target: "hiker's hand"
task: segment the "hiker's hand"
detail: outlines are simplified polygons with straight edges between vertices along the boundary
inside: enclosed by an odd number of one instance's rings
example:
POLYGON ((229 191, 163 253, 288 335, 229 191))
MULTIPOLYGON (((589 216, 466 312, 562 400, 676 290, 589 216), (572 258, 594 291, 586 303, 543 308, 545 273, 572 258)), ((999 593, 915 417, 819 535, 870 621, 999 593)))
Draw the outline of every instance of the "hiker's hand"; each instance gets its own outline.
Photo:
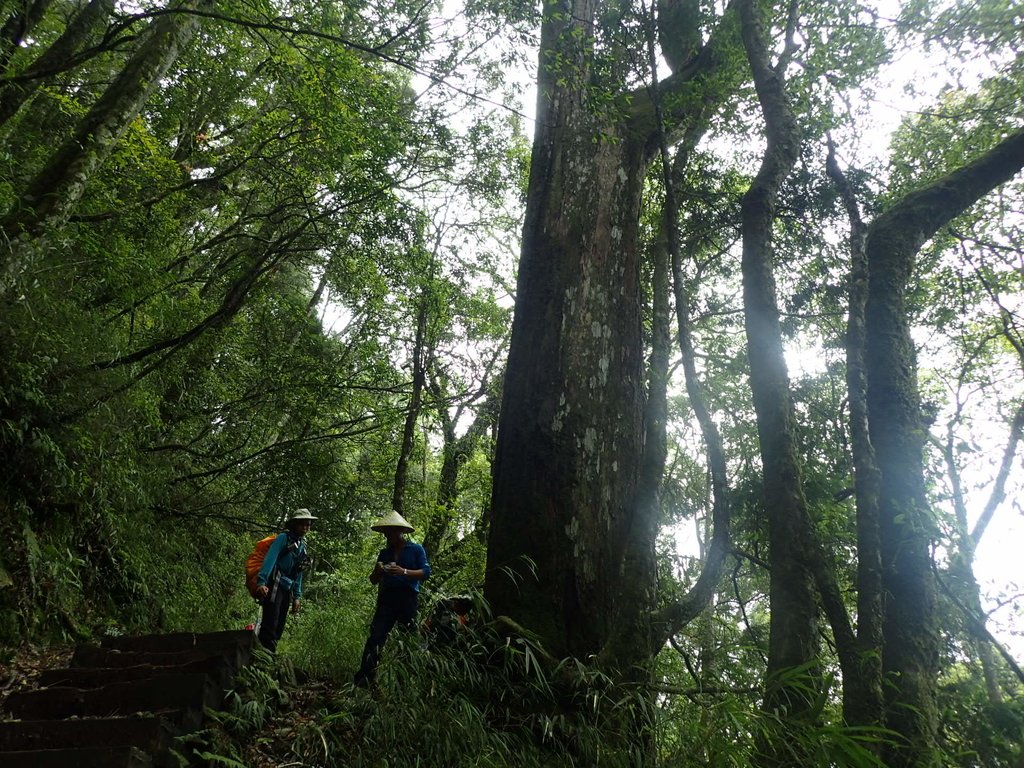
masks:
POLYGON ((265 599, 269 593, 269 588, 265 585, 259 585, 255 591, 257 596, 261 599, 265 599))
POLYGON ((300 599, 297 598, 293 600, 291 611, 294 615, 300 612, 300 599))

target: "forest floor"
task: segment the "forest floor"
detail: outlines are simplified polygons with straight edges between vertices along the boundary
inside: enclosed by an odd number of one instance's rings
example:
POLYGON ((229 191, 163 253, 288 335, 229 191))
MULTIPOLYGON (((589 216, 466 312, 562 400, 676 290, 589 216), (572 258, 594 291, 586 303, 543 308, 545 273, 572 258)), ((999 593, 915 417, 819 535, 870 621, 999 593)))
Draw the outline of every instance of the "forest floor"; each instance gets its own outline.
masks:
POLYGON ((324 681, 308 681, 289 692, 290 696, 288 705, 272 713, 261 728, 249 734, 235 737, 244 764, 250 768, 271 768, 294 763, 305 764, 310 752, 323 754, 327 746, 327 742, 323 735, 321 721, 326 709, 334 698, 334 687, 324 681))
POLYGON ((44 647, 26 645, 13 650, 7 661, 0 661, 0 711, 3 710, 4 703, 9 696, 17 691, 30 690, 37 687, 37 679, 43 671, 67 666, 76 646, 72 644, 57 644, 44 647))

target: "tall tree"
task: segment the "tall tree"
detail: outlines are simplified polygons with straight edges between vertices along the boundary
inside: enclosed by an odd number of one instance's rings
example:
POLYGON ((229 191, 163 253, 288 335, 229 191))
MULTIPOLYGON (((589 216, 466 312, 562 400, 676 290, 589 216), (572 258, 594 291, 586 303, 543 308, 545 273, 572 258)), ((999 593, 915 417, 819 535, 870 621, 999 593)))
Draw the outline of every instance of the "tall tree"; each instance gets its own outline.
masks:
MULTIPOLYGON (((186 13, 170 13, 156 19, 146 40, 96 103, 80 121, 74 132, 36 175, 17 201, 0 222, 6 242, 0 258, 0 294, 6 295, 45 253, 45 244, 40 237, 44 230, 64 224, 82 197, 96 170, 117 144, 191 36, 197 23, 196 17, 186 13)), ((189 0, 182 4, 182 11, 196 7, 204 0, 189 0)))
MULTIPOLYGON (((644 383, 638 224, 644 175, 659 146, 651 92, 629 88, 621 64, 602 70, 604 62, 624 53, 633 20, 625 9, 583 0, 545 4, 542 17, 536 126, 509 359, 504 386, 495 467, 485 594, 497 612, 507 614, 541 636, 552 651, 585 657, 602 651, 624 607, 617 600, 626 545, 636 530, 653 530, 641 517, 654 511, 637 509, 637 490, 643 453, 644 383), (597 73, 618 74, 610 81, 597 73)), ((660 5, 659 40, 674 73, 658 86, 668 133, 698 127, 721 92, 712 75, 731 78, 727 49, 734 44, 735 14, 707 21, 708 40, 701 45, 702 24, 697 2, 665 2, 660 5)), ((609 662, 625 668, 651 655, 651 637, 641 624, 628 653, 609 662)), ((632 586, 650 601, 655 592, 651 583, 632 586)))
POLYGON ((0 127, 13 117, 34 92, 47 78, 71 65, 74 55, 94 36, 114 11, 114 0, 91 0, 78 11, 53 43, 23 70, 0 85, 0 127))
POLYGON ((975 160, 897 199, 872 220, 867 232, 868 292, 866 303, 865 358, 870 435, 880 466, 879 521, 885 601, 883 669, 891 684, 887 688, 887 725, 907 741, 892 747, 887 758, 893 766, 929 766, 938 761, 936 739, 938 720, 935 698, 939 653, 937 600, 931 548, 936 533, 925 490, 924 436, 928 426, 918 390, 916 357, 906 300, 918 251, 937 231, 994 188, 1012 178, 1024 165, 1024 130, 1016 130, 975 160))
MULTIPOLYGON (((614 665, 631 666, 658 649, 649 625, 629 617, 646 616, 656 592, 645 576, 630 585, 630 609, 615 601, 626 591, 606 586, 626 576, 645 573, 628 562, 637 532, 654 530, 644 503, 644 460, 660 449, 647 431, 658 414, 643 386, 638 221, 641 185, 657 142, 657 100, 606 75, 617 68, 596 69, 631 47, 629 17, 592 3, 547 6, 542 21, 538 113, 512 341, 499 428, 486 594, 497 611, 509 613, 557 651, 596 656, 614 665), (636 641, 627 652, 614 628, 619 620, 636 641), (615 32, 602 25, 612 18, 615 32)), ((870 674, 849 704, 849 721, 872 724, 881 718, 878 666, 861 664, 885 647, 882 668, 906 688, 888 698, 886 722, 914 744, 914 711, 929 717, 913 694, 914 638, 925 648, 935 628, 920 617, 930 612, 928 589, 918 589, 914 611, 892 610, 898 599, 890 588, 895 578, 929 580, 922 567, 927 546, 899 541, 915 513, 894 512, 895 477, 923 476, 921 467, 899 466, 891 442, 908 443, 921 429, 883 414, 893 390, 880 382, 901 368, 894 357, 882 362, 879 351, 884 326, 890 342, 907 331, 910 316, 903 305, 883 317, 876 311, 887 266, 874 248, 889 248, 894 234, 881 235, 886 213, 876 219, 865 236, 868 294, 853 295, 852 337, 858 337, 860 317, 866 320, 863 383, 855 367, 850 383, 858 398, 858 471, 864 479, 863 570, 865 581, 863 632, 857 636, 835 572, 818 543, 801 487, 800 444, 786 376, 778 306, 764 268, 771 264, 772 200, 799 154, 792 114, 780 108, 786 60, 773 69, 762 44, 754 65, 754 81, 768 118, 766 178, 757 178, 745 202, 744 264, 751 380, 756 407, 770 523, 773 634, 768 664, 771 680, 782 679, 786 671, 822 664, 816 625, 820 601, 830 620, 844 675, 853 692, 862 669, 870 674), (872 448, 888 472, 878 476, 878 523, 873 519, 871 457, 872 448), (880 598, 891 594, 880 625, 880 598)), ((703 107, 724 97, 701 76, 720 76, 717 86, 734 86, 723 52, 728 31, 738 23, 734 7, 706 28, 703 45, 685 32, 698 16, 693 5, 662 3, 656 23, 664 59, 674 73, 652 91, 664 97, 666 130, 672 140, 703 125, 703 107), (673 89, 686 82, 685 97, 673 89)), ((822 700, 790 678, 793 689, 768 689, 767 708, 812 719, 822 700)), ((821 16, 790 3, 783 30, 797 27, 813 39, 821 16)), ((800 64, 836 83, 836 71, 814 55, 835 48, 834 40, 810 51, 800 64)), ((750 52, 756 26, 753 6, 741 4, 739 25, 750 52)), ((661 295, 655 268, 653 331, 657 334, 661 295)), ((841 76, 856 79, 864 71, 853 68, 841 76)), ((813 84, 800 98, 814 101, 813 84)), ((794 193, 793 206, 806 204, 794 193)))
POLYGON ((744 310, 751 383, 761 452, 765 507, 768 520, 771 573, 771 619, 765 707, 770 711, 784 710, 795 719, 812 712, 814 687, 792 679, 793 670, 806 670, 818 660, 817 599, 810 563, 815 542, 811 535, 795 432, 795 423, 776 296, 772 243, 772 234, 779 191, 798 157, 802 140, 786 92, 784 72, 791 50, 784 50, 782 60, 774 66, 769 58, 766 25, 755 2, 741 2, 742 35, 765 120, 767 145, 759 171, 742 200, 744 310))
POLYGON ((878 512, 878 486, 879 470, 869 434, 864 356, 865 312, 868 272, 865 245, 866 228, 855 193, 835 157, 835 147, 830 136, 828 140, 827 173, 836 185, 850 221, 849 251, 850 259, 846 345, 846 384, 849 403, 849 425, 856 499, 857 561, 857 635, 854 663, 843 677, 844 715, 846 722, 857 725, 880 725, 883 719, 881 655, 882 641, 882 586, 878 512))

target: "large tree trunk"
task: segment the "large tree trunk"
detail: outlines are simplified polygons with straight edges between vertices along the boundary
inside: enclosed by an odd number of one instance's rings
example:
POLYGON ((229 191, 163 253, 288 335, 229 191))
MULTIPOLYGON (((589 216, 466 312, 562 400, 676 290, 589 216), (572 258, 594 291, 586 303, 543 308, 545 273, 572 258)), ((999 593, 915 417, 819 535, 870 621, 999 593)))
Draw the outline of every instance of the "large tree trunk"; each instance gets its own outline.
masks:
POLYGON ((585 658, 601 650, 615 614, 612 602, 638 476, 642 445, 643 376, 637 224, 647 148, 588 100, 586 90, 572 80, 587 81, 588 65, 584 48, 571 38, 574 28, 584 32, 595 12, 592 0, 547 4, 542 30, 537 118, 513 328, 501 410, 495 466, 485 595, 497 613, 507 614, 541 636, 552 652, 585 658), (566 56, 570 77, 556 70, 550 54, 556 50, 566 56))
POLYGON ((740 2, 742 33, 766 124, 767 147, 758 173, 742 200, 744 314, 750 366, 750 380, 756 414, 762 464, 764 498, 768 520, 771 571, 770 580, 770 640, 764 708, 769 711, 785 711, 790 718, 806 717, 813 707, 806 683, 791 676, 794 669, 808 669, 818 657, 818 602, 810 565, 813 542, 802 485, 794 418, 775 290, 772 237, 777 192, 797 159, 801 141, 779 71, 770 67, 764 23, 753 0, 740 2))
MULTIPOLYGON (((79 123, 74 133, 55 153, 4 217, 2 227, 7 246, 0 259, 0 295, 6 295, 45 253, 45 244, 38 238, 44 230, 64 224, 82 197, 95 172, 118 143, 149 97, 193 33, 197 19, 187 13, 172 13, 159 17, 154 23, 152 34, 127 63, 116 79, 79 123)), ((188 9, 210 0, 186 0, 180 7, 188 9)))
MULTIPOLYGON (((638 222, 645 171, 658 146, 653 101, 647 88, 627 93, 623 83, 590 84, 597 0, 572 0, 545 4, 542 24, 537 119, 512 336, 502 402, 495 463, 485 595, 497 613, 506 614, 541 637, 552 653, 587 657, 601 652, 611 638, 616 649, 600 656, 610 667, 631 668, 651 652, 647 613, 654 601, 653 531, 637 493, 643 460, 645 406, 638 222), (630 584, 623 588, 628 560, 630 584), (607 87, 617 94, 609 103, 607 87)), ((717 29, 696 56, 690 45, 700 34, 672 34, 664 38, 680 49, 665 54, 676 72, 657 87, 660 94, 680 94, 685 87, 689 98, 673 98, 667 133, 692 123, 704 114, 705 77, 721 66, 717 29)), ((672 8, 693 3, 668 1, 660 6, 670 17, 672 8)))
MULTIPOLYGON (((651 256, 651 326, 646 399, 643 417, 644 439, 636 490, 629 514, 628 538, 624 543, 622 570, 617 583, 616 603, 619 607, 615 625, 611 627, 599 659, 604 667, 626 665, 624 678, 642 684, 649 679, 649 671, 641 664, 656 653, 652 609, 656 600, 656 566, 655 543, 661 517, 661 488, 667 454, 667 439, 669 363, 671 347, 671 316, 669 298, 670 253, 672 244, 655 244, 651 256)), ((674 234, 676 210, 671 193, 668 189, 661 225, 674 234)), ((662 151, 668 154, 662 137, 662 151)))
POLYGON ((937 532, 926 501, 923 452, 926 429, 917 384, 916 355, 910 331, 906 295, 919 249, 936 231, 998 185, 1012 178, 1024 164, 1024 130, 1018 130, 973 162, 898 200, 870 224, 866 242, 869 272, 865 356, 870 434, 880 469, 879 504, 883 583, 885 596, 883 669, 887 676, 887 725, 906 741, 889 748, 886 763, 896 768, 934 765, 937 759, 936 733, 938 718, 935 697, 939 658, 939 636, 936 609, 936 588, 930 548, 937 532))

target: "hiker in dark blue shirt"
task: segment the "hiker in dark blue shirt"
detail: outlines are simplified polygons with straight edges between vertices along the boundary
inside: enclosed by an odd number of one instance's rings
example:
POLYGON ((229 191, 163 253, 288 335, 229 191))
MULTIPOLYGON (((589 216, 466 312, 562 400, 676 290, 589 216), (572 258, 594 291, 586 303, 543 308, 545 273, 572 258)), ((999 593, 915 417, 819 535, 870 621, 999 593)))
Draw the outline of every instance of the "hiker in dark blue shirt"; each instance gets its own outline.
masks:
POLYGON ((366 686, 373 682, 381 649, 396 623, 410 631, 414 630, 421 582, 430 577, 431 569, 424 549, 421 545, 406 540, 406 534, 416 530, 398 512, 393 511, 372 525, 371 529, 384 535, 388 545, 380 552, 369 580, 378 587, 377 605, 370 627, 370 633, 363 652, 361 665, 354 678, 355 685, 366 686))
POLYGON ((254 593, 263 608, 258 637, 260 643, 271 652, 275 651, 284 630, 289 610, 294 614, 300 611, 304 573, 310 562, 304 539, 316 518, 306 509, 298 509, 285 523, 286 530, 277 537, 268 549, 256 581, 257 585, 254 593))

